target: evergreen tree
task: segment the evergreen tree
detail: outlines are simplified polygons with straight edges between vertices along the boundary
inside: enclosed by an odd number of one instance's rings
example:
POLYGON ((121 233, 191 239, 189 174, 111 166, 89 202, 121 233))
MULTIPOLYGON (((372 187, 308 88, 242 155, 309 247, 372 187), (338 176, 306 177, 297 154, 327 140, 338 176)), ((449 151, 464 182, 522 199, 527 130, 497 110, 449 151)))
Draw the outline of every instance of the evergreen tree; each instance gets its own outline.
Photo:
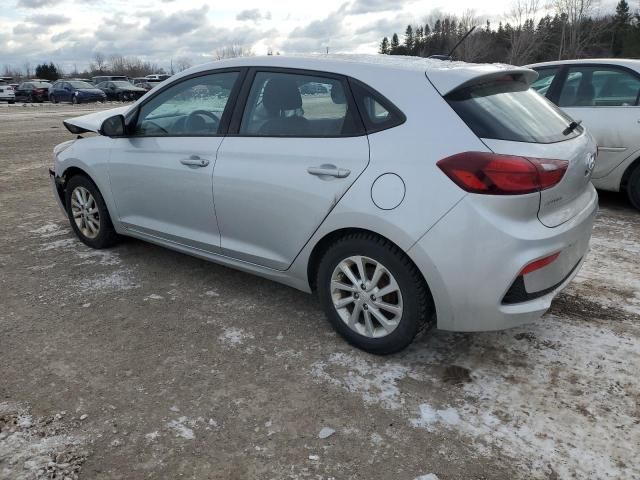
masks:
POLYGON ((384 54, 389 54, 390 52, 389 42, 387 37, 385 36, 382 41, 380 45, 379 53, 384 54))
POLYGON ((613 19, 613 35, 611 52, 614 57, 621 56, 623 52, 624 42, 632 16, 630 15, 629 6, 626 0, 620 0, 616 7, 616 13, 613 19))
POLYGON ((411 26, 412 25, 408 25, 405 32, 404 45, 407 53, 410 54, 412 53, 414 46, 414 39, 413 30, 411 26))
POLYGON ((390 45, 390 54, 398 54, 399 46, 399 40, 398 35, 394 32, 390 45))

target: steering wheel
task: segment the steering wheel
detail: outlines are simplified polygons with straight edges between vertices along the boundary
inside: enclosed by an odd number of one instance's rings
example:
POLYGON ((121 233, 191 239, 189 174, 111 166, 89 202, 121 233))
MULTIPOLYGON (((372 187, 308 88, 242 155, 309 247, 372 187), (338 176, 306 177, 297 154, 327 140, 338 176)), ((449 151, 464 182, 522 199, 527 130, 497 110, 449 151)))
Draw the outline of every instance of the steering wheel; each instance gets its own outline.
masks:
POLYGON ((209 111, 203 110, 193 110, 186 118, 184 127, 187 132, 196 131, 200 131, 208 129, 208 126, 202 117, 208 117, 213 120, 214 125, 213 129, 214 133, 217 132, 220 120, 215 114, 209 111))

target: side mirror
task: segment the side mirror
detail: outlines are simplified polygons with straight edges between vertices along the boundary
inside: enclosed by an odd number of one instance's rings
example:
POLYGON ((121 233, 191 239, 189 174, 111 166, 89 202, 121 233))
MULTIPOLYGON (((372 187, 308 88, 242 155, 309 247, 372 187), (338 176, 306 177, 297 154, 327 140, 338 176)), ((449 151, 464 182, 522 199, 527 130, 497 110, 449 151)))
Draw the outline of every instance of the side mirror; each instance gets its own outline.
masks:
POLYGON ((113 137, 117 137, 124 136, 125 132, 125 121, 124 116, 120 114, 108 118, 104 120, 100 128, 99 133, 104 136, 113 137))

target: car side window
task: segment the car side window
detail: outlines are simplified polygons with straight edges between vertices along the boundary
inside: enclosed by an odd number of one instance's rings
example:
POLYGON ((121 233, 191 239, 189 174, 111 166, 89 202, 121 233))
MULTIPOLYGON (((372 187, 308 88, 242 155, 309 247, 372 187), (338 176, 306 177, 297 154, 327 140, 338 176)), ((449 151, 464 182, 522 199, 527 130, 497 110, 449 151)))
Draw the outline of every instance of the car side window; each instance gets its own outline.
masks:
POLYGON ((354 110, 346 81, 342 79, 295 73, 269 72, 257 72, 253 81, 240 126, 239 135, 258 136, 320 137, 335 137, 356 135, 362 133, 357 114, 354 110))
POLYGON ((372 88, 365 84, 355 79, 350 79, 349 82, 352 88, 358 109, 364 122, 367 134, 395 127, 403 123, 406 119, 405 115, 390 101, 372 88))
POLYGON ((544 68, 535 71, 540 75, 538 77, 530 86, 540 94, 546 96, 552 83, 560 69, 560 67, 556 67, 552 68, 544 68))
POLYGON ((141 107, 133 134, 137 136, 205 136, 221 134, 221 120, 234 86, 238 78, 238 72, 221 72, 196 77, 175 84, 157 94, 141 107))
POLYGON ((638 105, 638 98, 640 94, 640 78, 634 74, 625 70, 602 66, 569 67, 565 82, 561 91, 558 104, 562 107, 599 106, 633 106, 638 105))

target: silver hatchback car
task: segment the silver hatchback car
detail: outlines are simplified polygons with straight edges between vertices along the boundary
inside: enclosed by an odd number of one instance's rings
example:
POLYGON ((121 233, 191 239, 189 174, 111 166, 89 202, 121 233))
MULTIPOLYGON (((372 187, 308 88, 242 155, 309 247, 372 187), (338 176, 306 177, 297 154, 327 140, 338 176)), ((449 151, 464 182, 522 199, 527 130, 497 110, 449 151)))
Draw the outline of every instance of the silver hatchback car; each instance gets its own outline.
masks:
POLYGON ((384 56, 258 57, 227 60, 195 67, 172 77, 130 106, 64 121, 71 133, 95 132, 99 134, 66 142, 55 147, 55 166, 50 173, 56 197, 80 240, 94 248, 110 247, 120 235, 132 236, 268 278, 307 292, 316 291, 329 322, 351 343, 371 353, 385 354, 403 349, 425 325, 463 332, 506 328, 538 319, 584 262, 597 209, 597 195, 590 181, 597 148, 592 138, 577 124, 529 87, 537 73, 525 68, 384 56))

